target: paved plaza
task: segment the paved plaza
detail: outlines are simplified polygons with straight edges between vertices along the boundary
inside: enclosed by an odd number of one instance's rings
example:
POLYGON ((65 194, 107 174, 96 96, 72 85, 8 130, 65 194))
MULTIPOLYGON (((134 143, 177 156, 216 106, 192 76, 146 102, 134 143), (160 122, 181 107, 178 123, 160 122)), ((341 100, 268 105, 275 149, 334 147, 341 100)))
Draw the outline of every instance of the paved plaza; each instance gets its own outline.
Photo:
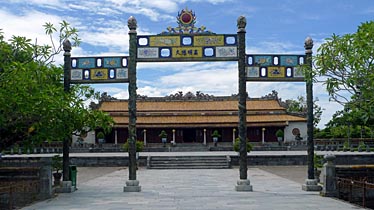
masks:
MULTIPOLYGON (((254 210, 258 209, 265 210, 283 209, 292 210, 330 210, 363 209, 348 203, 331 198, 322 197, 316 192, 302 192, 300 183, 274 174, 266 170, 250 167, 248 173, 254 192, 235 192, 234 187, 239 176, 239 168, 227 169, 172 170, 152 170, 140 168, 137 174, 142 188, 141 192, 123 193, 123 188, 128 177, 128 168, 96 168, 79 175, 78 180, 78 191, 68 194, 60 194, 54 198, 23 208, 23 210, 152 210, 194 210, 198 209, 211 210, 227 210, 231 209, 242 210, 254 210)), ((293 174, 292 169, 288 173, 293 174)))

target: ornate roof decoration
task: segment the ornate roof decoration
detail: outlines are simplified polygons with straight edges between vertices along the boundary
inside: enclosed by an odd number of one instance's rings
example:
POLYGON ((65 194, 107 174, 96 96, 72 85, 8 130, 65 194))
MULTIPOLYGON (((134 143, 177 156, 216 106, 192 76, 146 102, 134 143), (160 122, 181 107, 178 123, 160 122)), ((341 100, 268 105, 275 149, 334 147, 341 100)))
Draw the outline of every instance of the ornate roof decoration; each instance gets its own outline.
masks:
POLYGON ((214 34, 214 33, 210 31, 206 31, 206 27, 204 26, 199 27, 195 27, 196 19, 195 13, 191 10, 189 10, 188 10, 187 6, 186 9, 182 9, 178 14, 176 17, 177 19, 178 27, 174 27, 174 28, 170 26, 167 28, 167 31, 162 31, 161 35, 182 34, 214 34))
POLYGON ((272 92, 267 95, 261 97, 261 99, 271 99, 278 100, 279 99, 278 96, 278 92, 274 90, 272 90, 272 92))
POLYGON ((202 93, 199 91, 196 92, 196 94, 191 93, 193 92, 188 92, 185 94, 184 95, 182 91, 177 92, 179 93, 172 94, 168 96, 165 97, 165 99, 174 100, 207 100, 216 98, 212 95, 202 93))

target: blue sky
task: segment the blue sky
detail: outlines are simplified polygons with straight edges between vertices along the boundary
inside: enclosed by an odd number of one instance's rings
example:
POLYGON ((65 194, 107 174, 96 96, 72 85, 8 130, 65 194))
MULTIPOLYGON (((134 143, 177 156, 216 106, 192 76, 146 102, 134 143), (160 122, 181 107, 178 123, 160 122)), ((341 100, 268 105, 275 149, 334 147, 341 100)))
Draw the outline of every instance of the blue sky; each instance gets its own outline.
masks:
MULTIPOLYGON (((283 53, 304 54, 304 41, 307 36, 311 36, 314 41, 314 55, 323 41, 334 33, 340 35, 348 33, 354 33, 361 22, 373 20, 374 14, 374 0, 234 0, 87 0, 83 1, 69 0, 1 0, 0 5, 0 27, 8 39, 13 35, 25 36, 36 41, 41 44, 49 42, 42 26, 45 22, 51 22, 56 24, 65 19, 74 27, 78 28, 82 44, 72 51, 73 56, 128 55, 128 36, 127 19, 133 15, 138 21, 138 35, 154 35, 166 30, 167 26, 177 27, 176 18, 178 12, 187 7, 195 12, 197 19, 196 26, 204 26, 215 33, 226 34, 236 33, 236 19, 243 14, 247 19, 246 49, 248 53, 265 53, 278 54, 283 53)), ((229 95, 238 93, 237 62, 192 62, 188 63, 137 63, 138 94, 152 96, 165 96, 179 91, 188 92, 200 92, 216 95, 229 95)), ((299 96, 305 96, 305 83, 247 82, 247 90, 250 97, 261 97, 276 89, 282 99, 295 99, 299 96)), ((323 84, 318 83, 314 85, 314 96, 319 99, 319 103, 324 110, 320 127, 327 123, 333 113, 341 107, 337 104, 329 101, 323 84)), ((128 98, 127 84, 103 84, 93 86, 100 92, 107 92, 111 95, 118 98, 128 98)), ((62 64, 62 54, 56 62, 62 64)))

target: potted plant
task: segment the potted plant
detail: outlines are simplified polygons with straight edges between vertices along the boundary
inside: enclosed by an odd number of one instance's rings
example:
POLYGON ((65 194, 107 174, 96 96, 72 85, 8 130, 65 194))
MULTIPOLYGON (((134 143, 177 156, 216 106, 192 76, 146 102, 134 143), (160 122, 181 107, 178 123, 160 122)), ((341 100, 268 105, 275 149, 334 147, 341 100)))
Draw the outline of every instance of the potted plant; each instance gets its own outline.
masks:
POLYGON ((277 138, 279 145, 281 145, 284 135, 284 133, 282 129, 278 129, 275 134, 277 138))
POLYGON ((165 130, 162 130, 160 134, 159 135, 160 139, 161 137, 162 142, 164 145, 164 147, 167 141, 167 134, 165 130))
MULTIPOLYGON (((144 145, 145 144, 141 141, 136 141, 135 144, 136 151, 137 153, 143 151, 144 145)), ((124 145, 123 143, 123 147, 124 151, 128 152, 129 148, 129 146, 128 139, 124 145)))
POLYGON ((100 144, 105 143, 105 137, 104 133, 100 131, 100 132, 97 133, 97 137, 99 145, 100 144))
POLYGON ((56 155, 52 157, 52 168, 54 172, 53 171, 54 183, 55 186, 59 186, 61 184, 61 180, 62 174, 60 171, 62 170, 63 165, 63 161, 61 156, 60 155, 56 155))
POLYGON ((213 141, 215 146, 217 146, 218 138, 222 136, 217 132, 219 131, 215 130, 214 131, 212 134, 213 141))
POLYGON ((366 150, 366 146, 364 142, 362 141, 360 141, 358 147, 358 152, 364 152, 362 151, 366 150))
MULTIPOLYGON (((234 142, 233 149, 234 151, 239 152, 240 148, 240 138, 236 138, 234 142)), ((249 141, 247 137, 247 144, 246 142, 247 149, 247 153, 251 151, 252 151, 253 147, 251 143, 249 141)))
MULTIPOLYGON (((139 152, 143 151, 144 145, 145 144, 141 141, 135 141, 136 157, 137 161, 139 158, 139 152)), ((124 151, 128 152, 129 150, 129 144, 128 139, 124 145, 123 143, 122 149, 123 147, 124 151)), ((138 168, 137 164, 139 163, 136 163, 136 171, 138 168)))
POLYGON ((346 140, 343 144, 343 151, 345 152, 350 150, 349 142, 346 140))

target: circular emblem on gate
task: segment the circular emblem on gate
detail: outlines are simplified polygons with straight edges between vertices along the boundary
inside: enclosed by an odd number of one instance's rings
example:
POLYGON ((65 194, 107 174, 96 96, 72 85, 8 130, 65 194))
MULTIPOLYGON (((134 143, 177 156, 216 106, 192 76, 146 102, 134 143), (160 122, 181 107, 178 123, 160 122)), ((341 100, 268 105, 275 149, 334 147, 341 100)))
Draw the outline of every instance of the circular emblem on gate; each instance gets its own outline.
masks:
POLYGON ((193 11, 186 8, 187 9, 184 9, 179 12, 178 13, 177 19, 178 21, 179 27, 194 27, 194 25, 196 21, 196 17, 193 11))
POLYGON ((179 21, 180 19, 181 23, 186 24, 186 25, 191 23, 193 19, 193 18, 192 14, 188 11, 183 11, 180 15, 179 21))

